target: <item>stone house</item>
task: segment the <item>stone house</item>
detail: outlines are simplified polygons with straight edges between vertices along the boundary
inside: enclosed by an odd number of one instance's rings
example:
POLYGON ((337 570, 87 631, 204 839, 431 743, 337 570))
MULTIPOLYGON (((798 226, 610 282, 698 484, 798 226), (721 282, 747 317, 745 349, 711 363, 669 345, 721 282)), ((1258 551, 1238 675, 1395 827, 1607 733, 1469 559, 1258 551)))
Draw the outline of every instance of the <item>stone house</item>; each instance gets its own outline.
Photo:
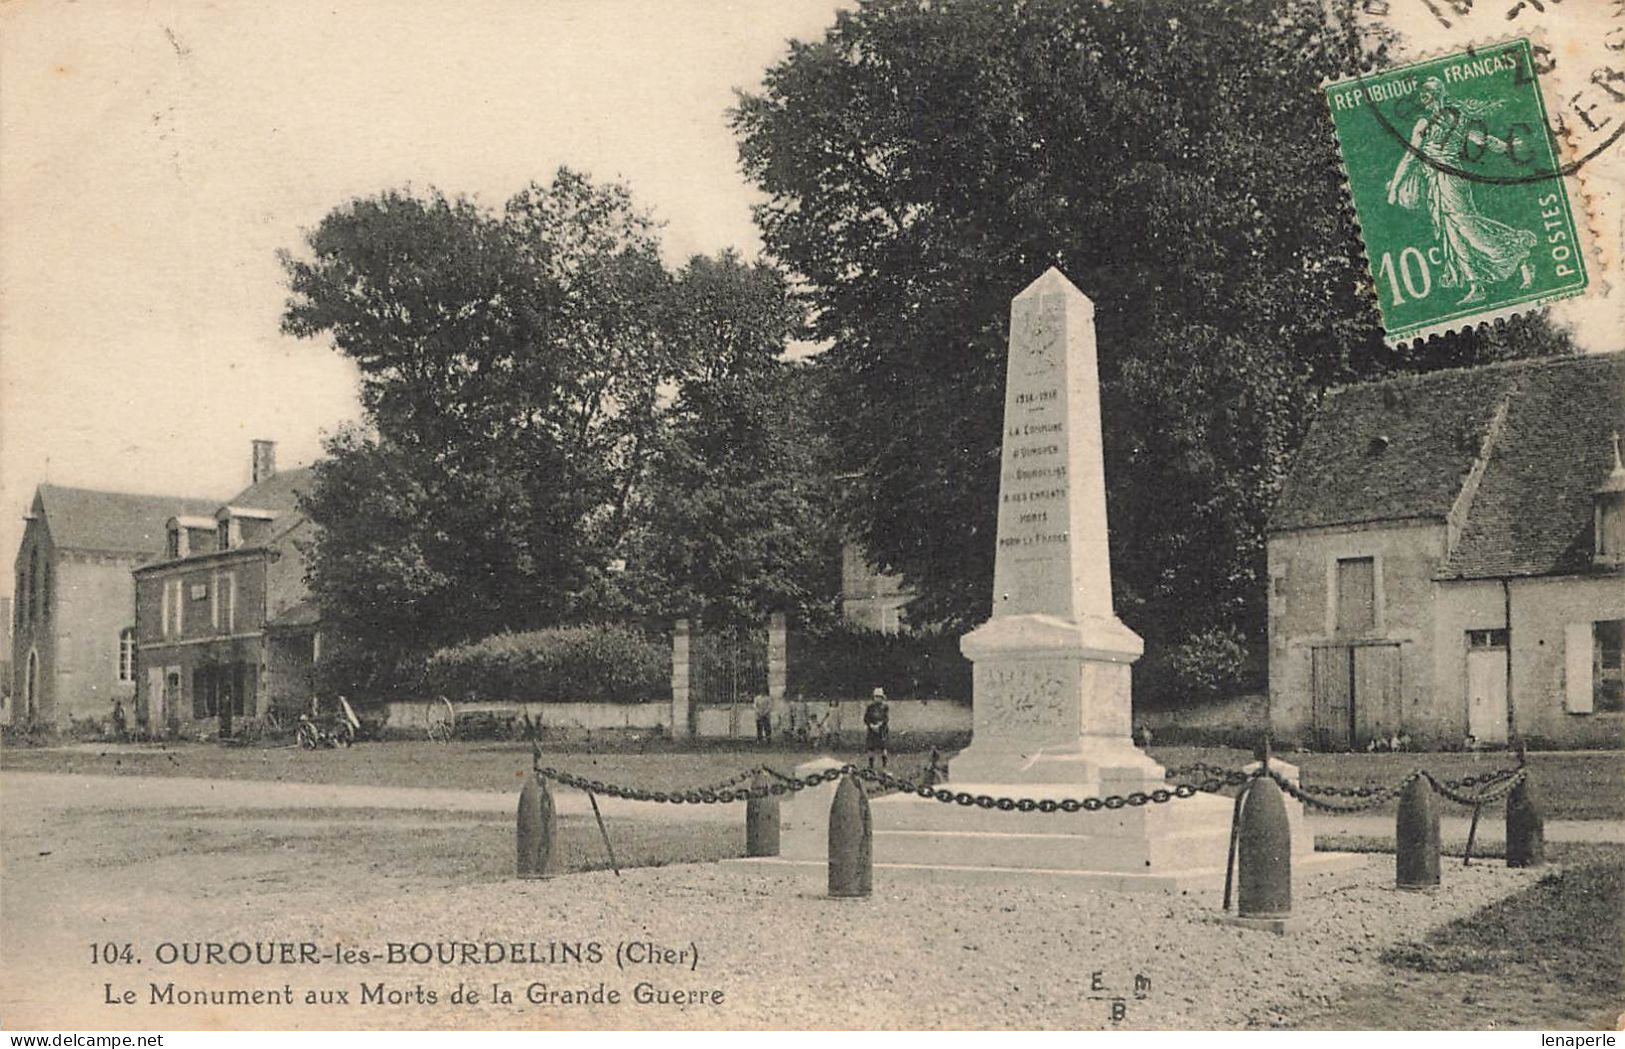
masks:
POLYGON ((12 599, 8 597, 0 597, 0 724, 11 724, 14 712, 14 706, 11 702, 12 688, 12 626, 13 620, 12 599))
POLYGON ((1620 462, 1619 432, 1625 429, 1625 353, 1507 363, 1404 377, 1332 391, 1322 402, 1270 519, 1268 531, 1270 722, 1276 737, 1328 749, 1361 748, 1402 733, 1422 745, 1503 745, 1513 740, 1581 746, 1619 742, 1622 728, 1621 635, 1625 612, 1625 465, 1620 462))
POLYGON ((843 618, 853 625, 893 635, 902 631, 904 610, 915 594, 903 584, 901 577, 882 572, 870 562, 863 547, 849 540, 841 545, 841 609, 843 618))
POLYGON ((202 514, 214 502, 171 496, 120 493, 42 484, 35 490, 15 562, 12 631, 12 684, 8 707, 10 723, 54 730, 103 725, 121 700, 127 708, 135 697, 136 664, 133 568, 164 554, 165 521, 177 512, 202 514))
POLYGON ((207 514, 175 514, 166 521, 164 554, 135 571, 136 640, 142 657, 133 721, 153 733, 208 732, 231 735, 244 720, 261 718, 271 709, 289 715, 308 708, 320 646, 319 621, 305 582, 305 545, 313 536, 314 526, 297 508, 298 495, 311 480, 308 468, 277 474, 270 442, 256 442, 255 483, 207 514))

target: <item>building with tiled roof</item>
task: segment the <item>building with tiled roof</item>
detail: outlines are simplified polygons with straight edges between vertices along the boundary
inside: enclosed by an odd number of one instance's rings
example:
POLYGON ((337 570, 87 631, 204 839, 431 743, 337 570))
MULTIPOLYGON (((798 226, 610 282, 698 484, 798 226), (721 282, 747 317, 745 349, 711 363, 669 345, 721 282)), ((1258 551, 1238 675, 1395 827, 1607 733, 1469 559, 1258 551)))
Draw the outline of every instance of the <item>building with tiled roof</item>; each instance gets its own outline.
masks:
POLYGON ((215 500, 102 491, 42 484, 34 492, 16 559, 12 628, 11 688, 0 718, 9 723, 68 731, 76 724, 104 726, 117 705, 134 701, 136 672, 133 568, 164 553, 166 521, 175 514, 210 513, 218 504, 215 500))
POLYGON ((1276 735, 1334 749, 1387 744, 1402 737, 1417 743, 1495 745, 1515 740, 1579 744, 1619 740, 1622 727, 1621 634, 1625 619, 1625 481, 1618 434, 1625 431, 1625 353, 1513 362, 1403 377, 1331 391, 1323 400, 1271 515, 1268 544, 1271 724, 1276 735))
POLYGON ((166 523, 164 555, 136 569, 136 630, 141 662, 135 717, 149 732, 230 735, 246 720, 260 718, 273 710, 292 715, 308 707, 319 648, 319 618, 305 582, 306 548, 315 527, 299 510, 299 498, 312 481, 309 468, 277 473, 270 442, 256 442, 255 483, 198 519, 175 513, 166 523))

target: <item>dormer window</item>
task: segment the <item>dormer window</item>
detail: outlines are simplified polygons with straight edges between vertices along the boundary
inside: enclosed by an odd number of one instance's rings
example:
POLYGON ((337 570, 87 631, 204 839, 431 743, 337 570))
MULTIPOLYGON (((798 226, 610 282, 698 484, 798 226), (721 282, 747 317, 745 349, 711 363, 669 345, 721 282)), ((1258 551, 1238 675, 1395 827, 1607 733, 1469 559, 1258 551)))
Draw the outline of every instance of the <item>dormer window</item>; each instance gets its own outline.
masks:
POLYGON ((263 542, 275 514, 271 511, 256 508, 239 506, 222 506, 214 516, 218 524, 219 549, 224 550, 251 547, 263 542))
POLYGON ((1617 431, 1612 437, 1614 463, 1612 471, 1594 493, 1594 561, 1599 564, 1625 564, 1625 461, 1622 461, 1621 436, 1617 431))
POLYGON ((179 559, 186 558, 190 553, 190 532, 184 519, 180 518, 171 518, 167 525, 167 554, 170 559, 179 559))

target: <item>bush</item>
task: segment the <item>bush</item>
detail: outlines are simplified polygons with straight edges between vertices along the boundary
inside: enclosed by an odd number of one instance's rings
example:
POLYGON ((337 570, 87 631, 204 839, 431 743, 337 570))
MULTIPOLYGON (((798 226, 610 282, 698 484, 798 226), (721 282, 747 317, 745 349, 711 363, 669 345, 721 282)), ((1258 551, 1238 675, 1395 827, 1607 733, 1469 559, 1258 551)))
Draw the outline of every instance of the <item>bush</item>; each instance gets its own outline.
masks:
POLYGON ((526 633, 505 633, 438 651, 429 659, 425 676, 427 691, 457 701, 503 700, 518 702, 556 702, 587 701, 633 703, 669 698, 671 669, 669 645, 627 627, 604 625, 550 628, 526 633))
POLYGON ((826 699, 864 697, 875 687, 885 688, 889 699, 941 699, 969 702, 972 697, 971 663, 960 654, 958 636, 940 633, 887 634, 842 623, 819 633, 792 632, 788 639, 787 691, 792 695, 826 699))
POLYGON ((1220 626, 1206 629, 1174 644, 1151 650, 1135 669, 1135 694, 1147 708, 1167 708, 1209 703, 1247 692, 1259 674, 1243 635, 1232 627, 1220 626))

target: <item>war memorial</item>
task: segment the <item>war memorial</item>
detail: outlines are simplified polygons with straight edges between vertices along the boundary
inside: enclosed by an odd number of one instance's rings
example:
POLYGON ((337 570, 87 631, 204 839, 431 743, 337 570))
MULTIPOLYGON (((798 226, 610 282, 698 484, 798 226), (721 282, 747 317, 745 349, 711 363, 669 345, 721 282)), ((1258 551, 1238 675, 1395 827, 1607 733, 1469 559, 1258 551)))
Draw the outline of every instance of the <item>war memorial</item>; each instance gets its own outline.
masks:
MULTIPOLYGON (((973 741, 950 763, 948 787, 959 793, 1050 801, 1166 793, 1165 769, 1132 742, 1130 674, 1144 647, 1141 638, 1117 618, 1113 608, 1096 337, 1091 300, 1053 267, 1014 297, 1011 309, 992 617, 960 641, 974 668, 973 741)), ((1175 892, 1217 888, 1225 881, 1233 807, 1227 798, 1203 793, 1149 804, 1108 804, 1091 810, 1050 812, 947 805, 911 794, 893 794, 872 802, 873 858, 879 877, 1175 892)), ((741 867, 793 863, 822 871, 827 854, 829 808, 835 786, 801 792, 784 807, 781 858, 734 861, 741 867)), ((1349 867, 1356 857, 1315 852, 1298 803, 1288 801, 1293 872, 1349 867)), ((839 764, 831 759, 797 768, 798 774, 839 764)))

